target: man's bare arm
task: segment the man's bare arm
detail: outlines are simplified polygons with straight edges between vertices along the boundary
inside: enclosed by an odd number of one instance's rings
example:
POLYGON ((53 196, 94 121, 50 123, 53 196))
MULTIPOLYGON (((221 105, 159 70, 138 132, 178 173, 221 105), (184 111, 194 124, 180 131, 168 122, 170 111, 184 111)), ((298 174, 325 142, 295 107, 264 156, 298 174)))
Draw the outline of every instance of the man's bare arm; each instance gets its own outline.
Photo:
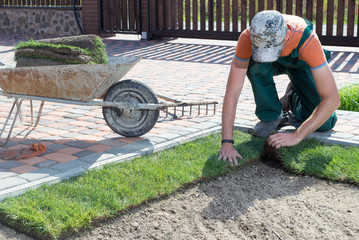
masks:
MULTIPOLYGON (((241 61, 235 58, 233 58, 227 83, 226 91, 225 96, 223 101, 222 118, 222 139, 233 139, 233 129, 237 103, 244 84, 245 77, 248 66, 249 61, 241 61)), ((238 165, 237 158, 242 158, 240 154, 234 149, 232 143, 223 143, 220 152, 218 159, 228 160, 232 164, 238 165)))

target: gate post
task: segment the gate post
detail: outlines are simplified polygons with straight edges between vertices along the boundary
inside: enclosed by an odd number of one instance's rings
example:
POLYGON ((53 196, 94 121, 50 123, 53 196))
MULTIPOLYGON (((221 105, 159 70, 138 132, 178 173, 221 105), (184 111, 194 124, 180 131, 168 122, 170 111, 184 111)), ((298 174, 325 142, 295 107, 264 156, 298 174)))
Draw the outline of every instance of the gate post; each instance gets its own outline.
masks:
POLYGON ((98 30, 100 29, 99 22, 99 13, 100 15, 99 6, 99 0, 85 0, 87 1, 82 1, 83 27, 84 33, 87 34, 94 34, 99 35, 100 31, 98 30))
POLYGON ((149 9, 150 0, 141 0, 141 5, 140 3, 141 9, 140 8, 141 14, 141 38, 145 40, 147 40, 151 38, 151 36, 149 26, 149 20, 150 16, 149 9))

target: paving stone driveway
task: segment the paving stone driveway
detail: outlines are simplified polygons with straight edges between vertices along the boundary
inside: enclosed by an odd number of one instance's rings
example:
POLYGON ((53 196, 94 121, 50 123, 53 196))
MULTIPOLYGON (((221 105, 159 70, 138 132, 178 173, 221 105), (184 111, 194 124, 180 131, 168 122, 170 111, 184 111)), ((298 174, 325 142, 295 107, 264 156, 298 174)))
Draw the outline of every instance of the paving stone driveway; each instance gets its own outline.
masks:
MULTIPOLYGON (((0 199, 19 194, 25 190, 46 183, 53 183, 101 166, 105 164, 127 160, 139 155, 156 151, 221 130, 221 104, 225 89, 228 72, 235 45, 234 41, 214 41, 178 39, 171 41, 142 41, 130 36, 119 36, 104 39, 109 56, 142 56, 142 60, 126 75, 124 79, 134 79, 145 83, 153 89, 155 93, 179 100, 192 101, 211 100, 220 102, 214 115, 212 107, 206 116, 204 107, 198 117, 198 109, 192 111, 192 115, 176 119, 162 112, 156 125, 150 132, 139 138, 124 138, 113 132, 104 121, 101 108, 75 105, 46 102, 39 125, 35 128, 20 124, 15 127, 11 138, 7 146, 0 147, 0 151, 13 150, 28 148, 33 143, 42 143, 48 146, 44 154, 33 158, 15 161, 0 160, 0 199)), ((359 49, 327 47, 333 51, 333 59, 330 63, 339 86, 359 81, 359 49)), ((359 114, 345 111, 338 111, 339 121, 334 130, 326 133, 315 133, 311 135, 324 141, 348 144, 359 144, 359 114)), ((237 108, 236 128, 249 131, 258 119, 254 114, 254 103, 250 85, 247 80, 237 108)), ((0 61, 7 66, 14 66, 14 53, 13 48, 19 40, 12 37, 1 37, 0 42, 0 61)), ((3 126, 14 100, 1 96, 0 122, 3 126)), ((289 79, 283 75, 274 78, 280 95, 284 93, 289 79)), ((25 101, 22 110, 28 122, 30 113, 29 101, 25 101)), ((39 106, 39 102, 34 102, 35 110, 39 106)))

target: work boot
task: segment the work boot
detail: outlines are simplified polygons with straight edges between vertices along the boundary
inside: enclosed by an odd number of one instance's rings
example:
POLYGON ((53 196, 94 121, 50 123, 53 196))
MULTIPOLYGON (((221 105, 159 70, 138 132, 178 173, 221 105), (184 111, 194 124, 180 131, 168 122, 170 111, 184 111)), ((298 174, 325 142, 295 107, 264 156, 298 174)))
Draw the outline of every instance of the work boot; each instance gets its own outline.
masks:
POLYGON ((293 91, 293 86, 292 82, 289 82, 289 83, 286 90, 285 94, 281 99, 280 97, 280 102, 281 102, 283 107, 283 111, 287 111, 286 112, 290 111, 289 101, 289 97, 292 95, 293 91))
POLYGON ((288 121, 288 115, 285 111, 285 113, 281 112, 281 113, 276 119, 269 121, 261 121, 257 123, 254 127, 253 132, 254 135, 260 137, 268 137, 272 132, 276 130, 278 126, 288 121))

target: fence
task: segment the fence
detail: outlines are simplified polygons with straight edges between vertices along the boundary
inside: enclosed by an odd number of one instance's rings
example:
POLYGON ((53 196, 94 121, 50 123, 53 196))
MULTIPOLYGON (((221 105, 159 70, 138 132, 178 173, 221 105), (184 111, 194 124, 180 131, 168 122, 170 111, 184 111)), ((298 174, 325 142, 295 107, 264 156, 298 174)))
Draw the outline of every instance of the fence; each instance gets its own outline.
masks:
POLYGON ((155 36, 164 37, 193 37, 204 38, 227 39, 233 40, 237 39, 241 31, 248 27, 251 20, 256 13, 263 10, 277 10, 283 13, 297 15, 306 18, 314 22, 316 32, 324 44, 359 46, 359 40, 358 11, 359 1, 353 0, 149 0, 150 10, 150 27, 149 32, 155 36))
POLYGON ((358 18, 359 0, 85 0, 0 0, 0 8, 17 9, 25 8, 64 9, 71 9, 75 5, 76 9, 82 9, 84 13, 83 25, 86 33, 114 33, 118 32, 131 33, 144 33, 148 36, 161 37, 177 37, 204 38, 236 40, 241 32, 248 27, 251 20, 256 13, 262 10, 274 9, 283 13, 301 16, 313 21, 317 33, 323 44, 345 46, 354 46, 359 47, 359 29, 358 18))

